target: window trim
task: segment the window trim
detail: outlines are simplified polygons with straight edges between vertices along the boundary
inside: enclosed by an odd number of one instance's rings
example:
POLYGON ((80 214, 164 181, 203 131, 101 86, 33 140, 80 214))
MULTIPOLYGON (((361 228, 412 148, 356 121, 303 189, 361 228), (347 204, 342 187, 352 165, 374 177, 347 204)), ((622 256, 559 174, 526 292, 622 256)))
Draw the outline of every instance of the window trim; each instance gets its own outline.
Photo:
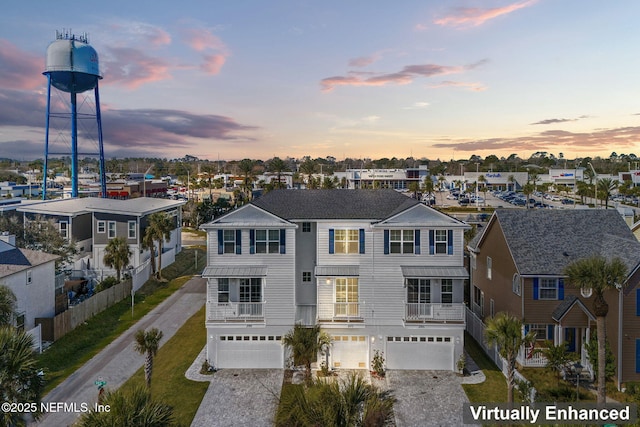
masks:
POLYGON ((223 229, 222 232, 222 240, 223 254, 236 254, 236 229, 223 229), (227 250, 228 247, 232 250, 227 250))
POLYGON ((406 296, 408 304, 432 304, 432 286, 431 279, 421 278, 406 278, 406 296), (412 301, 413 298, 410 298, 410 290, 414 285, 418 291, 414 293, 417 297, 417 301, 412 301), (415 283, 410 283, 410 281, 415 281, 415 283))
POLYGON ((230 279, 228 278, 218 278, 217 281, 217 303, 220 304, 228 304, 230 301, 230 279), (221 295, 226 295, 226 301, 221 301, 220 298, 221 295), (226 292, 225 290, 221 290, 221 285, 226 286, 226 292))
POLYGON ((280 254, 280 229, 254 229, 254 236, 255 254, 280 254), (264 238, 259 238, 258 233, 264 232, 264 238), (259 248, 264 248, 264 251, 260 251, 259 248))
POLYGON ((513 293, 519 296, 521 296, 522 290, 522 281, 520 276, 518 273, 514 273, 512 280, 512 289, 513 293))
POLYGON ((441 279, 440 288, 441 294, 440 299, 441 297, 441 303, 446 304, 452 304, 453 302, 454 287, 453 286, 453 279, 441 279), (450 295, 450 297, 451 301, 444 302, 444 296, 446 295, 450 295), (450 288, 450 290, 445 291, 445 286, 450 288))
POLYGON ((415 254, 416 234, 416 229, 390 229, 389 232, 389 254, 415 254), (395 238, 395 240, 393 234, 395 233, 399 233, 399 239, 395 238), (410 238, 406 238, 405 233, 411 233, 410 238), (394 244, 400 250, 398 251, 394 251, 394 244), (410 250, 404 246, 406 245, 410 245, 410 250))
POLYGON ((360 232, 358 228, 334 228, 333 247, 333 254, 352 255, 361 253, 360 250, 360 232), (341 234, 344 233, 344 239, 339 239, 339 234, 341 234), (339 246, 345 249, 343 250, 338 250, 339 246))
POLYGON ((436 229, 434 232, 434 254, 439 255, 448 255, 448 230, 436 229), (444 235, 444 239, 442 239, 442 235, 444 235), (440 238, 438 237, 440 233, 440 238))
POLYGON ((128 238, 131 239, 136 239, 137 237, 137 221, 135 220, 129 220, 127 223, 127 228, 128 238))
POLYGON ((62 237, 66 239, 68 238, 69 234, 69 222, 67 221, 60 221, 58 224, 59 232, 62 237))
POLYGON ((539 282, 538 295, 538 300, 551 300, 551 301, 559 299, 559 283, 557 278, 540 278, 539 282), (554 297, 543 297, 543 291, 553 291, 555 295, 554 297), (549 285, 549 281, 553 281, 553 285, 549 285), (545 281, 547 283, 545 286, 545 281))
POLYGON ((104 220, 97 220, 96 231, 98 233, 102 234, 106 233, 106 221, 104 220))
POLYGON ((108 239, 112 239, 117 237, 117 226, 116 221, 107 221, 107 237, 108 239))
POLYGON ((311 231, 311 222, 303 222, 302 225, 302 232, 305 233, 310 233, 311 231))
POLYGON ((302 282, 305 283, 311 283, 312 281, 312 272, 310 271, 303 271, 302 274, 302 282))
POLYGON ((492 258, 488 256, 486 258, 486 273, 487 279, 492 280, 492 258))

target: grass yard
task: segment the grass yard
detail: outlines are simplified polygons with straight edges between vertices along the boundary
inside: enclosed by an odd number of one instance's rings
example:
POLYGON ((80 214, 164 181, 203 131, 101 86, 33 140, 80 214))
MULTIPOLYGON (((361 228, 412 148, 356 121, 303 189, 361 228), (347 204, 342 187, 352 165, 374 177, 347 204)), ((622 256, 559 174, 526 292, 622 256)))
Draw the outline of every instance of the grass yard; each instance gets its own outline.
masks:
MULTIPOLYGON (((186 379, 185 374, 206 343, 206 330, 204 326, 205 307, 203 307, 182 326, 171 339, 162 346, 154 359, 151 390, 152 396, 172 406, 177 426, 190 426, 192 421, 209 386, 209 382, 197 382, 186 379)), ((122 387, 132 387, 136 385, 145 386, 144 367, 138 370, 122 387)), ((141 360, 144 360, 144 356, 140 355, 141 360)))
POLYGON ((507 402, 507 389, 506 378, 498 368, 485 353, 478 343, 468 334, 465 333, 465 348, 468 353, 485 375, 486 379, 483 383, 477 384, 463 384, 462 386, 470 402, 507 402))
MULTIPOLYGON (((132 317, 130 298, 126 298, 93 317, 57 341, 47 350, 38 357, 38 363, 45 371, 46 379, 45 394, 49 392, 106 346, 183 285, 196 272, 194 268, 194 249, 185 249, 176 256, 176 261, 171 265, 163 269, 163 276, 169 282, 160 282, 154 279, 148 280, 145 284, 136 294, 134 312, 132 317)), ((201 247, 198 251, 198 266, 205 266, 206 252, 201 247)))

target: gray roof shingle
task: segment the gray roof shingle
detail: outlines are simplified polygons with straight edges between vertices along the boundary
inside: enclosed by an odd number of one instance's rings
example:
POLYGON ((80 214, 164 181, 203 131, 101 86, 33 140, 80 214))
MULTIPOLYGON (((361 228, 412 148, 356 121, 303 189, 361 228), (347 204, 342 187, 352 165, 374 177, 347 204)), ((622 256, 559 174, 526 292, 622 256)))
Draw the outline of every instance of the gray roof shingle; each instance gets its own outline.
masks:
POLYGON ((610 259, 617 256, 626 264, 629 274, 637 266, 640 259, 640 244, 618 212, 614 210, 528 210, 504 209, 495 211, 496 218, 503 232, 518 270, 523 275, 560 275, 567 265, 579 259, 597 255, 610 259))
POLYGON ((279 190, 271 191, 251 202, 256 206, 282 218, 289 220, 351 219, 365 219, 382 220, 405 210, 419 203, 418 201, 401 194, 392 189, 358 190, 337 189, 335 190, 279 190))

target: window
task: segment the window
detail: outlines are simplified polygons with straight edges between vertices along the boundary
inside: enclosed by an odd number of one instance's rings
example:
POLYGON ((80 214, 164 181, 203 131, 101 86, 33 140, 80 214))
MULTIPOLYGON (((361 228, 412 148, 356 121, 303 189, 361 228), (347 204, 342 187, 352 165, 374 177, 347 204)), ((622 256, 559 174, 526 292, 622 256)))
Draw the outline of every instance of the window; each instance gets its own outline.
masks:
POLYGON ((470 258, 471 260, 471 266, 474 271, 476 268, 476 261, 477 259, 476 254, 471 254, 470 258))
POLYGON ((495 305, 493 297, 491 300, 490 298, 490 317, 494 317, 495 315, 495 305))
POLYGON ((358 278, 336 278, 335 283, 335 316, 356 316, 359 314, 358 299, 358 278))
POLYGON ((356 254, 359 252, 359 230, 355 229, 342 230, 336 229, 334 234, 335 238, 334 245, 334 249, 335 253, 356 254))
POLYGON ((104 220, 100 220, 98 221, 97 222, 97 233, 105 233, 106 231, 106 223, 104 220))
POLYGON ((117 237, 116 236, 116 222, 114 221, 108 221, 108 237, 109 239, 117 237))
POLYGON ((18 329, 20 331, 24 331, 25 325, 25 313, 24 311, 22 312, 16 313, 16 329, 18 329))
POLYGON ((309 271, 304 271, 306 272, 302 272, 302 281, 305 283, 309 283, 312 281, 311 272, 309 271))
POLYGON ((492 261, 491 257, 487 257, 486 265, 487 267, 487 279, 491 280, 492 278, 492 261))
POLYGON ((553 333, 554 327, 553 325, 539 324, 530 324, 525 327, 525 334, 533 331, 536 335, 536 341, 540 341, 553 340, 553 333))
POLYGON ((309 222, 303 222, 302 225, 302 232, 309 233, 307 232, 311 232, 311 223, 309 222))
POLYGON ((280 252, 280 229, 271 229, 269 230, 255 230, 255 253, 262 254, 267 253, 271 254, 280 252))
POLYGON ((261 278, 241 278, 240 281, 240 286, 239 290, 240 294, 240 302, 262 302, 262 293, 261 278))
POLYGON ((26 281, 27 285, 30 285, 32 282, 32 270, 27 270, 26 275, 26 281))
POLYGON ((130 239, 134 239, 136 238, 137 222, 135 221, 128 221, 128 238, 130 239))
POLYGON ((516 295, 520 296, 521 294, 521 280, 520 275, 516 273, 513 277, 512 282, 512 290, 516 295))
POLYGON ((390 253, 409 254, 414 254, 414 245, 415 239, 414 234, 414 230, 390 230, 389 233, 390 253))
POLYGON ((557 279, 541 278, 539 288, 539 299, 544 300, 558 300, 558 286, 557 279))
POLYGON ((426 304, 431 303, 431 285, 429 279, 407 279, 407 302, 410 304, 426 304))
POLYGON ((60 234, 63 238, 67 238, 68 236, 68 222, 60 222, 59 225, 59 230, 60 234))
POLYGON ((223 253, 227 254, 231 254, 235 253, 236 235, 235 230, 223 230, 223 249, 224 247, 223 253))
POLYGON ((228 303, 229 301, 229 279, 227 278, 219 278, 218 281, 218 303, 228 303))
POLYGON ((453 301, 453 279, 442 279, 441 282, 441 302, 444 303, 452 303, 453 301))
POLYGON ((447 230, 435 230, 435 254, 448 254, 447 247, 448 243, 447 234, 448 234, 447 230))

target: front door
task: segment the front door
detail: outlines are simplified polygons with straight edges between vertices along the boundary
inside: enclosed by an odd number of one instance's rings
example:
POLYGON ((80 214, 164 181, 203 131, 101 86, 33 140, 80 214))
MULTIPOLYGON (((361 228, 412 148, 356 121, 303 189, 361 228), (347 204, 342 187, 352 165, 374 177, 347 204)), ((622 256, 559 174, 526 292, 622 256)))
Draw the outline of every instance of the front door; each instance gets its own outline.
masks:
POLYGON ((575 352, 576 350, 576 328, 565 328, 564 340, 567 345, 569 353, 570 352, 575 352))

